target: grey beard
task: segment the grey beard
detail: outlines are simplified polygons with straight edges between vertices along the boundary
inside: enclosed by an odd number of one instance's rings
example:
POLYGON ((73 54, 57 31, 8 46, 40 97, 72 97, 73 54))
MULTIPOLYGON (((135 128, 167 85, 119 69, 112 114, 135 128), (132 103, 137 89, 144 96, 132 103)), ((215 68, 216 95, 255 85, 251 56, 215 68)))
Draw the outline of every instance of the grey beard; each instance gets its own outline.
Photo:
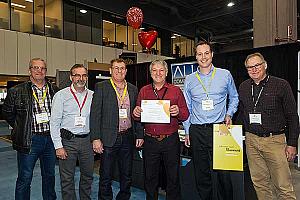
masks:
POLYGON ((85 81, 79 81, 74 84, 78 87, 85 87, 86 83, 85 81))

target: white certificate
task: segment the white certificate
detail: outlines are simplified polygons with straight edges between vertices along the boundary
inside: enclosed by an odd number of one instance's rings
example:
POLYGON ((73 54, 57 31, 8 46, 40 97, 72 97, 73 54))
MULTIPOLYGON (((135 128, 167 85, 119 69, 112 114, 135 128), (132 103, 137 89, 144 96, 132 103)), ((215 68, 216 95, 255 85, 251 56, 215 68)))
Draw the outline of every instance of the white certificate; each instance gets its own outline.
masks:
POLYGON ((170 123, 170 110, 169 112, 170 106, 170 100, 142 100, 141 105, 142 110, 144 110, 141 113, 141 122, 154 123, 170 123))

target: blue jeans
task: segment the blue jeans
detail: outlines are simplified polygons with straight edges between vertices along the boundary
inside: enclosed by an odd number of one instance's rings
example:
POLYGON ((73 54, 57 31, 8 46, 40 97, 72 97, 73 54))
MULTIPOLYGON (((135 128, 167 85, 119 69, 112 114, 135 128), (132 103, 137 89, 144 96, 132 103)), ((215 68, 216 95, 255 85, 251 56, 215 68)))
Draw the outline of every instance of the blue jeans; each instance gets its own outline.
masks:
POLYGON ((55 163, 56 159, 54 146, 50 136, 34 135, 33 134, 32 139, 31 151, 27 154, 19 152, 17 154, 18 173, 18 177, 16 182, 15 195, 15 200, 29 200, 30 198, 31 183, 34 169, 36 162, 39 158, 42 178, 42 195, 44 200, 52 200, 56 199, 55 186, 55 163))
POLYGON ((116 200, 129 200, 131 195, 130 189, 132 180, 132 169, 133 147, 133 139, 132 134, 126 134, 122 135, 118 134, 115 144, 111 147, 104 146, 104 150, 101 156, 100 165, 99 191, 99 200, 113 200, 113 195, 111 186, 112 176, 114 161, 117 160, 118 164, 119 170, 120 190, 116 197, 116 200))

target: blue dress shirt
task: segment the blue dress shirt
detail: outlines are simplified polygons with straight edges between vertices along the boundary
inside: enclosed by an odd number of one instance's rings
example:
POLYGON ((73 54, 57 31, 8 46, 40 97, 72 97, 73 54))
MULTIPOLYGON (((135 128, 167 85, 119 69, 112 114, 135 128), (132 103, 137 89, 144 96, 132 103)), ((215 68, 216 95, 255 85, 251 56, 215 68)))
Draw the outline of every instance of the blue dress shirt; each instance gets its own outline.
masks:
POLYGON ((75 117, 80 115, 80 110, 78 105, 75 99, 70 90, 70 86, 59 91, 54 95, 52 105, 51 111, 50 126, 50 131, 51 137, 53 141, 55 149, 62 148, 63 146, 61 140, 60 133, 60 129, 63 128, 68 130, 75 134, 88 134, 90 131, 89 123, 90 117, 90 111, 91 103, 93 95, 93 91, 86 89, 83 93, 77 92, 74 88, 72 84, 71 87, 79 101, 81 106, 83 102, 87 91, 88 93, 87 98, 81 112, 81 116, 86 118, 85 127, 75 127, 75 117))
POLYGON ((214 76, 212 80, 211 79, 213 71, 215 67, 213 65, 210 71, 207 75, 201 73, 198 67, 197 71, 187 76, 185 80, 184 89, 184 94, 186 101, 190 114, 189 118, 183 123, 184 128, 186 134, 189 134, 189 128, 191 124, 197 124, 218 123, 223 122, 226 114, 230 115, 232 117, 237 110, 239 100, 238 95, 234 81, 232 76, 230 72, 225 69, 217 68, 214 76), (214 109, 210 110, 202 110, 202 100, 207 100, 207 94, 208 92, 208 99, 213 100, 214 109), (196 75, 198 73, 207 91, 206 93, 196 75), (229 101, 227 106, 227 96, 229 101))

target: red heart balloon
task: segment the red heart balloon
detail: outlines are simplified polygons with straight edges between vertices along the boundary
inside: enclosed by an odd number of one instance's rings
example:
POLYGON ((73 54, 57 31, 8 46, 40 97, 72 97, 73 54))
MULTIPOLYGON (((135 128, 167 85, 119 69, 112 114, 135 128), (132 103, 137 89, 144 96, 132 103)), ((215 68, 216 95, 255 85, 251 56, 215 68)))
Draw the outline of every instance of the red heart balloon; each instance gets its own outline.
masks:
POLYGON ((127 15, 126 16, 128 24, 135 29, 138 29, 142 23, 143 19, 143 13, 141 9, 137 7, 132 7, 127 11, 127 15))
POLYGON ((138 38, 141 45, 146 48, 149 49, 153 46, 155 42, 158 35, 158 32, 154 30, 153 30, 146 32, 142 32, 138 33, 138 38))

